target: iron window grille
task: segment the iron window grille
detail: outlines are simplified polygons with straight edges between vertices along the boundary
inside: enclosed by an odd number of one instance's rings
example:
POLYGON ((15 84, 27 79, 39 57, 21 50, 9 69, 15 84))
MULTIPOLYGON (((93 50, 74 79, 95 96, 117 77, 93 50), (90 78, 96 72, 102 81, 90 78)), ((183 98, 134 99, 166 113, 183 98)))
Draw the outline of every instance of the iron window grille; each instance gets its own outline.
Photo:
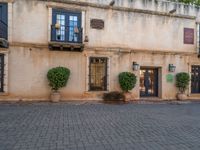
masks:
POLYGON ((195 93, 193 94, 197 93, 200 93, 200 66, 196 65, 194 65, 192 66, 191 77, 191 93, 195 93))
POLYGON ((102 58, 98 57, 91 57, 89 61, 90 62, 89 69, 89 90, 92 91, 107 91, 107 79, 108 75, 107 74, 108 62, 108 58, 100 57, 102 58))

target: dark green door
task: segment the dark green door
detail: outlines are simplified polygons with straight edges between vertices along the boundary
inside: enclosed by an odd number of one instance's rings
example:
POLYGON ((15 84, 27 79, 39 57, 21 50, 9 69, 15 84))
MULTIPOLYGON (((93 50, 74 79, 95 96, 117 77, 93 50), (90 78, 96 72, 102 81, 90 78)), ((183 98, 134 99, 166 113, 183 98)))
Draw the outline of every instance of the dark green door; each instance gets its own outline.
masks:
POLYGON ((158 95, 158 69, 148 68, 142 68, 140 71, 140 96, 143 97, 149 97, 153 96, 157 97, 158 95))
POLYGON ((191 80, 191 93, 196 94, 200 93, 200 66, 196 65, 194 65, 193 67, 192 65, 191 80))

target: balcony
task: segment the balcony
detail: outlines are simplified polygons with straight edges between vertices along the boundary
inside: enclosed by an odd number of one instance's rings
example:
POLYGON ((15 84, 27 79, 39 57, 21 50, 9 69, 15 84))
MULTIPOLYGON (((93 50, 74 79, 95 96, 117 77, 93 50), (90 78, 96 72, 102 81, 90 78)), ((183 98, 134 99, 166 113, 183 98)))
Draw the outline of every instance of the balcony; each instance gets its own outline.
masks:
POLYGON ((67 26, 56 24, 55 25, 51 25, 51 41, 49 42, 49 46, 50 50, 65 51, 69 51, 82 52, 84 47, 82 40, 82 36, 83 36, 82 32, 82 28, 81 27, 73 26, 67 26))
POLYGON ((8 41, 8 28, 7 24, 6 24, 2 21, 0 19, 0 48, 8 48, 9 45, 7 39, 8 41))

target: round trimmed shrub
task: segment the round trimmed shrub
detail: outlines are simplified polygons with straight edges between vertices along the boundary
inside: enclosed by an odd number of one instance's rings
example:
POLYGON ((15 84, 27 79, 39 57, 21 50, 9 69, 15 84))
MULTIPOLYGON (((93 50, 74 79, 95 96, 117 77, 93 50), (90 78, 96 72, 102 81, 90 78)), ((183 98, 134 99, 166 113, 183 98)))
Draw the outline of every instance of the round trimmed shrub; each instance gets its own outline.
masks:
POLYGON ((121 89, 125 92, 127 92, 131 90, 135 87, 137 80, 137 79, 136 75, 130 72, 123 72, 119 74, 119 81, 121 89))
POLYGON ((188 73, 182 72, 180 74, 179 72, 176 76, 176 86, 182 94, 183 93, 184 93, 188 87, 189 85, 190 79, 190 75, 188 73))
POLYGON ((51 89, 56 91, 61 88, 66 86, 68 80, 70 75, 70 70, 68 68, 62 67, 55 67, 57 68, 53 68, 48 71, 47 76, 51 89))

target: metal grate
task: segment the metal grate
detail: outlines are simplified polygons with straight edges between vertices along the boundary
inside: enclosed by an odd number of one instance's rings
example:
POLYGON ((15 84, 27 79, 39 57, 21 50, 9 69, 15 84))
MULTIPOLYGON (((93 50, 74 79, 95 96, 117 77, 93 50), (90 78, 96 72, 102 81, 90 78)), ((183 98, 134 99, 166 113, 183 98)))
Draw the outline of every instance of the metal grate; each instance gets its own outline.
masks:
POLYGON ((200 66, 194 65, 196 66, 192 66, 191 82, 191 92, 194 93, 200 93, 200 66))
POLYGON ((106 91, 107 89, 107 60, 108 62, 107 58, 96 58, 92 57, 93 58, 90 58, 89 75, 89 83, 90 91, 106 91))

